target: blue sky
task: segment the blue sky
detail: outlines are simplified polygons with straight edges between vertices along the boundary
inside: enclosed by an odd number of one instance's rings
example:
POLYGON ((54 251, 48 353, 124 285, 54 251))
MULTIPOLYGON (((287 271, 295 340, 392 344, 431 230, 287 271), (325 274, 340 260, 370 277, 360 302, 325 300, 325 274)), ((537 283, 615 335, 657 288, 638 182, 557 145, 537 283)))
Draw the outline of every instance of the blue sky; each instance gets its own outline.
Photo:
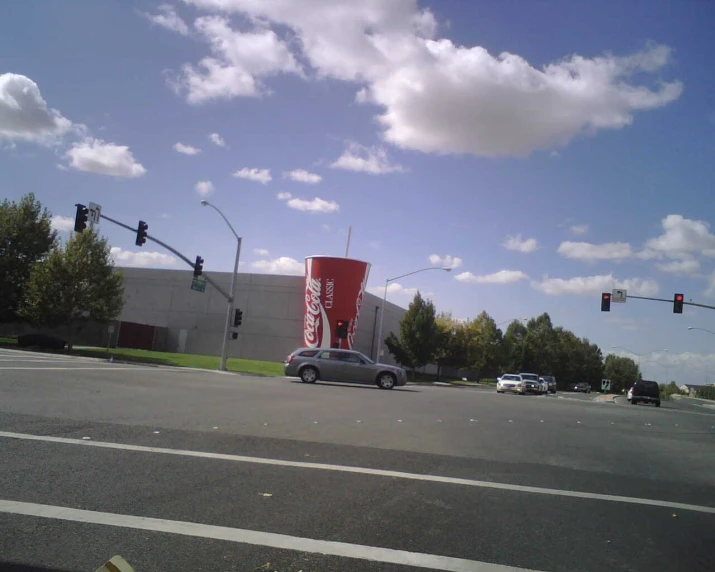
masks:
MULTIPOLYGON (((66 229, 76 202, 101 204, 105 213, 130 224, 146 220, 150 232, 190 256, 203 255, 206 271, 232 269, 234 239, 215 213, 198 205, 205 197, 224 211, 244 239, 241 271, 297 273, 306 254, 343 254, 348 226, 353 226, 351 256, 372 262, 371 290, 379 290, 385 279, 433 264, 453 264, 452 273, 425 272, 391 285, 390 300, 406 306, 416 288, 431 295, 438 308, 463 319, 487 310, 497 321, 549 312, 553 320, 609 350, 615 344, 640 353, 667 347, 669 351, 642 358, 645 375, 702 383, 708 367, 715 379, 714 337, 686 326, 715 329, 712 310, 687 308, 685 316, 673 315, 669 304, 631 300, 606 314, 599 313, 599 293, 618 286, 637 294, 671 298, 676 290, 692 300, 715 305, 715 210, 712 195, 715 147, 714 4, 703 2, 572 2, 353 0, 181 0, 169 3, 116 0, 52 3, 30 0, 5 4, 0 25, 0 195, 14 199, 32 190, 57 217, 57 228, 66 229)), ((119 264, 182 268, 180 263, 150 243, 139 250, 129 232, 102 222, 119 264)))

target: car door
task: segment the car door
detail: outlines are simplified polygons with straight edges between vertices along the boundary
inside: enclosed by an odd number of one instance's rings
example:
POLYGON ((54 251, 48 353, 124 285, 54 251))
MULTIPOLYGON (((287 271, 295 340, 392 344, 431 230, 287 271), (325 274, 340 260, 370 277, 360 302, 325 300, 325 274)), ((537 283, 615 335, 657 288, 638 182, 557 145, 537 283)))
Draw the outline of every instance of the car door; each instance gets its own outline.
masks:
POLYGON ((350 352, 341 352, 341 360, 343 363, 343 369, 342 373, 345 381, 356 382, 367 382, 368 372, 366 367, 362 362, 358 355, 350 352))
POLYGON ((333 350, 322 351, 319 357, 320 377, 325 380, 340 381, 344 381, 344 374, 343 365, 340 356, 340 352, 333 350))

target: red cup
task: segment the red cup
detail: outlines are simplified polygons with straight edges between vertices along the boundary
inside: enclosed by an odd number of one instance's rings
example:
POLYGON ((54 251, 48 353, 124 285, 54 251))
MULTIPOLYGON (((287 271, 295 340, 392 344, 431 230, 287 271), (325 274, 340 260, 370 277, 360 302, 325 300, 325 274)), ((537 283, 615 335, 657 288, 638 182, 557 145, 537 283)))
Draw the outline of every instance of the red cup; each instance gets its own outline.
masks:
POLYGON ((357 329, 359 315, 369 274, 370 263, 351 259, 325 256, 311 256, 305 258, 305 303, 304 326, 304 345, 311 348, 326 347, 339 347, 352 350, 357 329), (341 333, 338 322, 347 322, 347 331, 344 339, 338 337, 341 333))

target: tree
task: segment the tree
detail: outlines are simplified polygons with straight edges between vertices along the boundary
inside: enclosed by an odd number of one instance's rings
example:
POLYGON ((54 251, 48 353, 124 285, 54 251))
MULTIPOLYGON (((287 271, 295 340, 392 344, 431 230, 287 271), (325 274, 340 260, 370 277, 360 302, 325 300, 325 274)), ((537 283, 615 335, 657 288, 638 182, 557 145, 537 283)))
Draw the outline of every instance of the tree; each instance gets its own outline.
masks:
POLYGON ((621 393, 625 391, 641 379, 641 373, 638 366, 635 361, 630 358, 617 356, 613 354, 606 355, 604 371, 605 378, 611 380, 611 391, 614 393, 621 393))
POLYGON ((56 232, 51 230, 51 216, 48 210, 43 208, 40 202, 36 200, 34 194, 30 193, 22 197, 19 202, 9 202, 6 198, 0 205, 0 278, 0 323, 21 321, 18 312, 24 289, 34 264, 43 259, 56 243, 56 232))
POLYGON ((550 317, 547 312, 528 321, 526 328, 527 334, 524 343, 524 356, 523 371, 527 371, 550 375, 550 371, 555 361, 557 340, 550 317))
POLYGON ((34 265, 27 283, 24 299, 20 309, 20 314, 34 325, 53 327, 62 326, 66 328, 68 345, 71 350, 73 337, 89 320, 104 323, 117 317, 121 311, 123 304, 122 274, 115 272, 107 240, 99 237, 94 231, 87 230, 82 233, 73 234, 65 245, 55 246, 44 260, 34 265))
POLYGON ((400 336, 399 341, 392 332, 385 341, 388 349, 399 363, 417 368, 433 363, 439 354, 441 332, 437 324, 434 304, 430 301, 425 301, 418 291, 400 323, 400 336))
POLYGON ((509 372, 517 372, 524 371, 524 359, 525 341, 527 334, 527 329, 520 321, 516 320, 509 324, 503 338, 503 348, 502 353, 503 357, 502 370, 509 372))
POLYGON ((466 327, 467 345, 467 356, 468 366, 476 371, 477 379, 485 375, 497 375, 501 359, 501 350, 500 346, 502 341, 501 331, 496 326, 496 322, 483 310, 476 319, 468 323, 466 327))

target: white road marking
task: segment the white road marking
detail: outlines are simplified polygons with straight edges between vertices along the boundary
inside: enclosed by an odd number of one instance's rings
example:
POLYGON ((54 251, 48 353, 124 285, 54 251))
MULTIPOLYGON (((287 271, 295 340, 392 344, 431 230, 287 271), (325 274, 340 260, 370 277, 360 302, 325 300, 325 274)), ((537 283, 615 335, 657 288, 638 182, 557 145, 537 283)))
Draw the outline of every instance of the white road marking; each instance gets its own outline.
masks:
POLYGON ((452 477, 368 468, 355 466, 315 463, 207 452, 144 446, 98 441, 84 441, 77 439, 0 431, 0 437, 25 440, 87 446, 119 450, 164 454, 286 467, 333 471, 440 483, 519 492, 540 494, 651 506, 670 508, 715 514, 715 507, 688 504, 661 500, 546 488, 452 477))
POLYGON ((144 517, 6 500, 0 500, 0 512, 19 515, 109 526, 211 539, 349 558, 453 572, 537 572, 532 570, 466 559, 362 545, 297 537, 281 534, 181 521, 144 517))
POLYGON ((160 368, 156 368, 135 366, 125 366, 118 364, 107 365, 98 367, 92 366, 59 367, 55 366, 45 367, 31 367, 27 366, 15 367, 10 367, 0 366, 0 370, 21 370, 44 371, 67 370, 79 371, 88 370, 122 371, 133 370, 145 370, 149 369, 153 370, 160 371, 160 368))

